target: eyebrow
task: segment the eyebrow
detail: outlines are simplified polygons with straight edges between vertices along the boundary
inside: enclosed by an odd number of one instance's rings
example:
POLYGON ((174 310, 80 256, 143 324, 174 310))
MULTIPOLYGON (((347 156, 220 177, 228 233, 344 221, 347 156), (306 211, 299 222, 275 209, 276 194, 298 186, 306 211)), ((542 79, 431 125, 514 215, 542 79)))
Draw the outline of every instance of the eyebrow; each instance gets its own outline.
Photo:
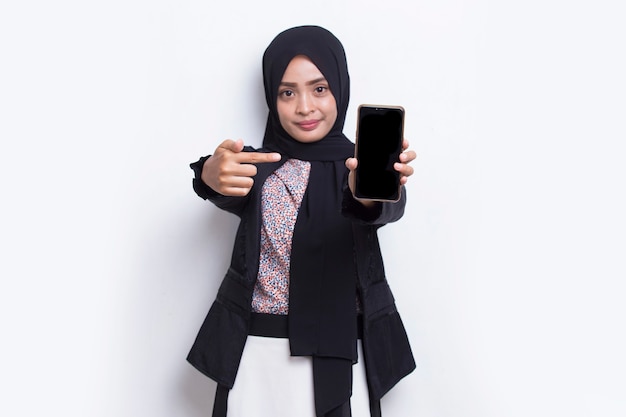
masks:
MULTIPOLYGON (((308 86, 313 85, 321 82, 328 81, 324 78, 326 77, 322 77, 309 81, 308 81, 304 84, 308 86)), ((281 80, 280 86, 295 87, 297 87, 297 83, 286 82, 282 82, 281 80)))

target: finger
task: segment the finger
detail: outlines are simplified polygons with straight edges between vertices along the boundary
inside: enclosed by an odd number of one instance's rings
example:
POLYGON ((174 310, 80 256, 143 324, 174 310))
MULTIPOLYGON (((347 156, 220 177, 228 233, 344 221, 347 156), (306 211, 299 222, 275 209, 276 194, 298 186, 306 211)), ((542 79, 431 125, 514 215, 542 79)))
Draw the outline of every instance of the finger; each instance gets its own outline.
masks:
POLYGON ((354 195, 355 185, 354 173, 356 168, 358 164, 358 160, 355 158, 348 158, 345 162, 346 167, 349 169, 348 180, 348 185, 352 194, 354 195))
POLYGON ((257 167, 252 164, 242 163, 244 164, 238 163, 230 164, 225 167, 223 171, 224 178, 233 177, 254 177, 257 173, 257 167))
POLYGON ((410 150, 401 153, 399 158, 401 163, 408 163, 414 160, 417 156, 415 151, 410 150))
POLYGON ((237 153, 241 152, 243 149, 244 145, 243 144, 243 140, 239 139, 235 141, 230 139, 228 139, 224 141, 218 146, 218 149, 222 149, 237 153))
POLYGON ((252 187, 225 187, 220 194, 228 196, 241 197, 245 196, 250 192, 251 188, 252 187))
POLYGON ((407 139, 403 139, 402 145, 402 149, 404 152, 407 148, 408 150, 409 145, 409 141, 407 139))
POLYGON ((236 195, 238 196, 247 194, 247 191, 243 192, 237 190, 248 190, 254 185, 254 180, 250 177, 240 176, 224 175, 216 178, 215 185, 215 190, 224 195, 236 195))
POLYGON ((407 176, 405 177, 411 176, 414 172, 414 168, 409 165, 400 163, 395 163, 394 165, 394 169, 399 172, 402 176, 407 176))
POLYGON ((281 159, 281 155, 278 153, 248 152, 242 152, 237 155, 236 161, 242 164, 252 164, 276 162, 281 159))
POLYGON ((243 176, 227 176, 229 177, 224 177, 222 181, 220 181, 220 188, 225 189, 223 190, 230 189, 241 188, 245 189, 249 189, 254 185, 254 181, 251 177, 243 176))

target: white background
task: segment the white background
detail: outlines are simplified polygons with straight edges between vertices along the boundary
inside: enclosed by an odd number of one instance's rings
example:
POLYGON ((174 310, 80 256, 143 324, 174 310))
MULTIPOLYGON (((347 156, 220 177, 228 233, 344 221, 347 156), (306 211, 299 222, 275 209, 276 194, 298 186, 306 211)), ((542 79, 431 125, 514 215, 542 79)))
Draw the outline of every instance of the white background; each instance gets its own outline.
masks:
POLYGON ((0 8, 0 178, 1 206, 0 371, 2 416, 69 416, 198 417, 210 415, 214 385, 184 361, 228 263, 236 219, 194 196, 188 163, 209 152, 224 138, 242 138, 250 145, 260 144, 266 113, 261 81, 261 54, 276 33, 298 24, 319 24, 333 31, 345 43, 352 80, 352 98, 345 133, 354 136, 356 106, 362 102, 404 105, 407 111, 406 135, 419 155, 408 189, 409 199, 406 217, 380 231, 388 275, 411 340, 419 368, 383 399, 385 417, 569 417, 626 415, 626 283, 625 119, 626 109, 625 17, 619 1, 361 0, 275 1, 117 0, 99 1, 5 1, 0 8))

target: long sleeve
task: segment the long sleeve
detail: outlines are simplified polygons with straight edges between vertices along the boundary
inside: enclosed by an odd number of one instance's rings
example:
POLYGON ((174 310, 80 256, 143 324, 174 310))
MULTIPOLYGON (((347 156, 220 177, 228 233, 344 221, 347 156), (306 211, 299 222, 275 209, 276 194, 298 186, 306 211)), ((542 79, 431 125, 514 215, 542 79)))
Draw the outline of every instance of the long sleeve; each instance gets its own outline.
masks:
POLYGON ((385 224, 397 221, 403 216, 406 203, 406 191, 404 186, 401 190, 401 199, 397 202, 375 202, 374 207, 366 207, 354 198, 348 186, 345 186, 342 205, 342 212, 345 216, 363 224, 377 225, 381 226, 385 224))

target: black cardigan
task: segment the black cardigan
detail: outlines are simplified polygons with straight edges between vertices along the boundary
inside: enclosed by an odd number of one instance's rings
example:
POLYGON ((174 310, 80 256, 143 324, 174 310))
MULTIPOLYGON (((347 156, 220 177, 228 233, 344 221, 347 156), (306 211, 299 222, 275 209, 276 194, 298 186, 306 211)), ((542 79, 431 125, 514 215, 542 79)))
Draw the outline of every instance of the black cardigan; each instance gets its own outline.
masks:
MULTIPOLYGON (((260 202, 262 185, 267 177, 280 166, 282 162, 259 164, 254 186, 246 197, 229 197, 216 193, 201 180, 202 167, 208 156, 190 165, 195 173, 193 188, 200 197, 209 200, 220 208, 237 215, 241 219, 236 236, 231 262, 216 297, 201 327, 187 359, 195 368, 224 387, 231 388, 234 383, 247 336, 249 331, 252 295, 258 270, 259 239, 261 223, 260 202)), ((382 257, 376 230, 383 225, 397 220, 403 215, 406 198, 404 187, 400 201, 396 203, 378 203, 372 208, 367 208, 353 198, 347 184, 344 193, 342 213, 353 220, 355 260, 357 264, 358 288, 363 316, 363 348, 366 371, 371 400, 377 401, 401 379, 415 369, 415 364, 407 336, 385 276, 382 257)), ((247 146, 246 151, 255 151, 247 146)))

